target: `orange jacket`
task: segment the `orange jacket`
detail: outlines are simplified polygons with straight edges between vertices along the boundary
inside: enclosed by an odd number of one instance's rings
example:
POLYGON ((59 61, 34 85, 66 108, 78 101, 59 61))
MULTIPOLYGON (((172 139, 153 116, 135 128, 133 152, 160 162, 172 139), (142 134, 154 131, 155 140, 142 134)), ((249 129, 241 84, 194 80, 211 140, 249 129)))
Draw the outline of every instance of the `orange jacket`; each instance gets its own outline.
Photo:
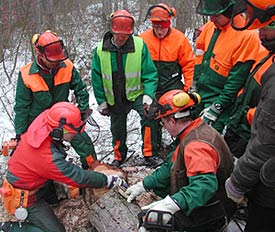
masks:
POLYGON ((180 31, 174 28, 170 28, 170 31, 168 35, 162 39, 157 38, 154 33, 153 29, 149 29, 142 33, 140 36, 145 42, 149 49, 152 58, 158 70, 160 82, 165 81, 165 76, 170 78, 170 82, 172 77, 174 77, 176 72, 175 67, 180 66, 179 75, 183 74, 185 84, 184 89, 188 90, 192 84, 194 72, 194 56, 192 48, 188 40, 184 34, 180 31), (164 80, 161 79, 164 78, 164 80))

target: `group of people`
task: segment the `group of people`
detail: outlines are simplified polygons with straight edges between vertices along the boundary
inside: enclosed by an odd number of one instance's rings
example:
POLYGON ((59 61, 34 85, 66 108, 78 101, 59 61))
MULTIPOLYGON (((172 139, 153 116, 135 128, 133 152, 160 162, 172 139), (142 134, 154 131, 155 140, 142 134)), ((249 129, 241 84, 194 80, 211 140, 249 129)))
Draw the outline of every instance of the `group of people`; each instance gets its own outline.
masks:
MULTIPOLYGON (((91 139, 85 131, 85 124, 90 114, 89 105, 89 93, 77 70, 69 59, 63 41, 54 33, 50 31, 34 35, 32 40, 37 56, 33 61, 20 69, 17 86, 15 104, 15 128, 18 145, 8 163, 8 172, 1 191, 3 205, 10 214, 14 214, 20 222, 4 222, 0 227, 4 231, 66 231, 48 204, 56 202, 53 182, 57 181, 73 186, 99 188, 120 185, 126 188, 127 201, 131 202, 143 192, 152 190, 163 199, 144 207, 149 222, 164 224, 170 223, 173 216, 175 231, 217 232, 223 230, 234 213, 238 204, 248 202, 248 215, 245 232, 271 232, 275 225, 275 205, 274 182, 275 160, 274 156, 275 142, 274 94, 272 90, 275 72, 274 64, 275 42, 275 5, 273 0, 200 0, 196 10, 198 14, 209 16, 211 20, 200 28, 194 53, 185 35, 171 26, 171 20, 176 14, 176 9, 162 3, 150 7, 147 15, 153 26, 138 36, 133 35, 135 19, 127 10, 119 10, 110 15, 110 28, 93 52, 91 78, 99 112, 105 116, 110 116, 114 157, 113 166, 119 167, 127 158, 127 115, 133 108, 140 115, 141 130, 143 142, 142 153, 147 164, 153 163, 161 142, 161 127, 165 128, 176 140, 164 163, 151 174, 129 188, 124 181, 117 176, 109 176, 93 171, 97 158, 91 139), (80 156, 82 168, 65 160, 66 154, 62 141, 69 141, 80 156), (71 89, 75 93, 77 107, 67 101, 71 89), (233 156, 239 158, 235 166, 233 156), (159 212, 163 212, 161 221, 159 212)), ((146 224, 140 226, 145 230, 146 224)))

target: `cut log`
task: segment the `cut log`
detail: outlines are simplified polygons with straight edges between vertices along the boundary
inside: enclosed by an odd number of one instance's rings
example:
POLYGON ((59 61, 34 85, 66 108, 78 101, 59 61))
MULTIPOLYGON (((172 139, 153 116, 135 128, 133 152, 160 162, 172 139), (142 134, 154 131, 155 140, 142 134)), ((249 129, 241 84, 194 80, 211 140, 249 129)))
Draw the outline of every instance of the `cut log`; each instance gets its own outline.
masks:
POLYGON ((128 203, 124 197, 119 193, 118 188, 116 188, 111 190, 103 195, 91 206, 91 210, 89 215, 89 219, 91 223, 96 230, 100 232, 106 231, 117 232, 126 232, 137 231, 137 227, 138 221, 137 215, 141 210, 139 206, 134 203, 128 203))

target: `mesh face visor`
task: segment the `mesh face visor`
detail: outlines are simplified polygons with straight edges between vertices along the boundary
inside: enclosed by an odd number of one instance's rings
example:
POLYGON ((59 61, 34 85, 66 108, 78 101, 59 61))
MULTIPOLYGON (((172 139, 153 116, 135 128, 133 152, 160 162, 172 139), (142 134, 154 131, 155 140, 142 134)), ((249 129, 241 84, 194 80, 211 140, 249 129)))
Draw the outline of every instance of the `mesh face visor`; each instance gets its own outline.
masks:
POLYGON ((44 54, 47 61, 52 62, 60 62, 65 60, 68 58, 68 54, 66 49, 64 45, 62 40, 58 40, 60 41, 53 42, 48 44, 44 46, 39 48, 41 52, 42 53, 44 54))
POLYGON ((273 15, 272 16, 273 12, 275 15, 275 6, 270 6, 272 7, 267 10, 268 11, 260 9, 256 7, 246 0, 237 0, 234 6, 231 21, 231 26, 236 30, 240 30, 259 28, 263 26, 262 24, 270 20, 273 15), (251 26, 253 23, 253 28, 251 26))

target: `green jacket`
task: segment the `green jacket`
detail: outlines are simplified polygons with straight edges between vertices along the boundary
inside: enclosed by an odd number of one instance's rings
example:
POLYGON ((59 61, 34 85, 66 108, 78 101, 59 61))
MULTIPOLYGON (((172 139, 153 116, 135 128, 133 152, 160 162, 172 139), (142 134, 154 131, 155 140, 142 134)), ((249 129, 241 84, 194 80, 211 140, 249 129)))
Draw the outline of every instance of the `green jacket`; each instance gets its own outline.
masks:
POLYGON ((229 24, 218 30, 212 22, 208 22, 196 41, 195 75, 196 89, 200 95, 202 100, 195 110, 195 116, 197 117, 201 111, 214 103, 218 103, 222 105, 223 111, 216 122, 211 125, 221 133, 224 126, 232 112, 233 105, 236 99, 238 92, 244 84, 251 68, 256 59, 260 43, 258 35, 256 31, 246 31, 238 32, 231 28, 229 24))
MULTIPOLYGON (((137 62, 141 61, 140 71, 140 75, 137 80, 133 80, 137 86, 137 81, 141 82, 141 84, 143 90, 138 92, 138 94, 133 94, 126 92, 129 91, 127 78, 125 78, 126 67, 126 63, 130 64, 128 59, 127 61, 128 53, 136 52, 137 47, 135 43, 137 42, 137 38, 134 36, 130 36, 124 46, 120 48, 116 48, 111 41, 112 36, 110 32, 107 32, 103 39, 103 43, 102 47, 103 51, 109 52, 111 61, 110 62, 111 66, 112 80, 112 86, 115 97, 116 95, 114 104, 117 104, 116 99, 124 98, 130 101, 134 101, 136 98, 142 94, 148 95, 153 98, 157 87, 158 81, 158 74, 147 47, 143 41, 141 54, 141 58, 137 60, 133 60, 133 66, 137 62), (121 55, 122 59, 120 60, 121 55)), ((113 103, 107 100, 106 93, 104 87, 102 75, 103 74, 101 65, 100 56, 97 51, 96 47, 93 53, 92 66, 91 79, 95 96, 98 104, 100 105, 104 102, 113 103)))
POLYGON ((30 124, 40 113, 49 108, 55 103, 62 101, 68 101, 70 90, 73 90, 80 110, 83 111, 89 106, 89 94, 87 90, 86 85, 73 65, 71 61, 65 60, 57 71, 53 75, 52 73, 44 74, 41 68, 37 65, 37 61, 35 60, 20 69, 17 85, 14 111, 15 109, 15 117, 14 121, 16 134, 20 135, 25 132, 30 124))

